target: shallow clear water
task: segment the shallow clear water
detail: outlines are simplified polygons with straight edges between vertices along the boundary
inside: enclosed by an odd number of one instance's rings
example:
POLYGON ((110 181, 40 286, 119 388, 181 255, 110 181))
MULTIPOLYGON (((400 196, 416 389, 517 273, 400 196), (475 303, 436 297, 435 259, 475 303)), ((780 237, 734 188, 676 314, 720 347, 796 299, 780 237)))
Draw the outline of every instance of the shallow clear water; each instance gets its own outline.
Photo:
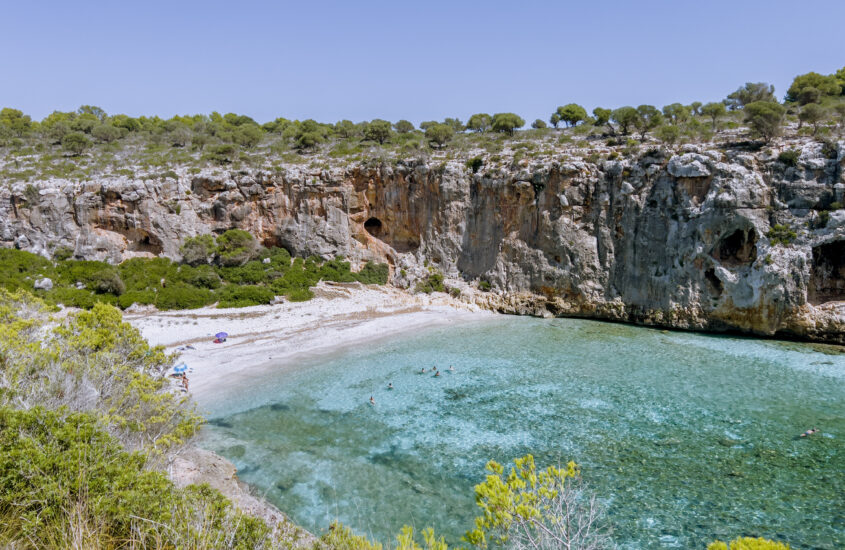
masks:
POLYGON ((623 548, 704 548, 706 541, 743 534, 788 540, 794 548, 845 549, 845 356, 832 349, 780 342, 655 330, 581 320, 505 317, 474 324, 427 330, 267 375, 248 390, 239 390, 213 407, 203 444, 235 462, 241 479, 256 487, 301 525, 321 533, 334 518, 378 539, 391 541, 402 525, 433 526, 454 542, 471 526, 475 511, 472 487, 483 479, 486 460, 507 461, 531 452, 540 466, 574 460, 581 464, 585 480, 606 505, 615 540, 623 548), (434 378, 417 372, 436 364, 443 370, 453 363, 457 371, 434 378), (814 425, 824 433, 803 440, 795 436, 814 425))

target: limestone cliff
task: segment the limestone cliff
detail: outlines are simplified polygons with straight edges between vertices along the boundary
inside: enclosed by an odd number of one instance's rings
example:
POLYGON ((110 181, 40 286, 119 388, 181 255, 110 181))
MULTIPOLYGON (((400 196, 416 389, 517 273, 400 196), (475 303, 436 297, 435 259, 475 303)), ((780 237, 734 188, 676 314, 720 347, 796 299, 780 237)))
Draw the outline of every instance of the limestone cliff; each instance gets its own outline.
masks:
POLYGON ((318 169, 287 165, 273 171, 174 170, 179 179, 104 178, 87 182, 48 181, 0 187, 0 243, 49 255, 58 246, 69 246, 79 258, 119 261, 134 255, 164 254, 176 258, 183 237, 237 227, 248 230, 268 244, 281 245, 298 254, 342 255, 357 263, 372 259, 390 262, 393 284, 407 287, 426 274, 426 265, 440 268, 466 299, 503 312, 583 316, 690 329, 747 331, 845 344, 845 224, 842 141, 834 146, 803 140, 787 145, 802 150, 795 167, 776 159, 786 143, 759 152, 690 145, 672 154, 655 149, 634 155, 605 154, 606 161, 562 157, 503 163, 489 157, 475 174, 463 159, 440 161, 416 159, 318 169), (773 226, 787 226, 798 235, 774 244, 773 226), (478 291, 478 281, 490 282, 491 292, 478 291))

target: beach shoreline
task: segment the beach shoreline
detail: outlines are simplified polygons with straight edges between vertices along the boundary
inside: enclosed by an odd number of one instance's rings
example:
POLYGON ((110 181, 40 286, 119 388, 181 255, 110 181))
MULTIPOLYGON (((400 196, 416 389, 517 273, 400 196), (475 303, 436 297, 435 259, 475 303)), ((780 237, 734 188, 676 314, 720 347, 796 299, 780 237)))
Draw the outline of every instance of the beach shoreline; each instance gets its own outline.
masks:
POLYGON ((315 296, 311 301, 231 309, 204 308, 186 311, 128 311, 124 317, 153 345, 162 345, 171 353, 179 353, 178 361, 188 365, 189 393, 203 413, 213 409, 228 396, 260 383, 263 376, 296 368, 299 364, 323 355, 328 356, 349 348, 431 327, 466 323, 496 318, 496 314, 474 305, 461 302, 443 293, 411 294, 393 287, 371 286, 358 283, 321 283, 314 290, 315 296), (214 343, 214 335, 222 330, 230 334, 224 343, 214 343))

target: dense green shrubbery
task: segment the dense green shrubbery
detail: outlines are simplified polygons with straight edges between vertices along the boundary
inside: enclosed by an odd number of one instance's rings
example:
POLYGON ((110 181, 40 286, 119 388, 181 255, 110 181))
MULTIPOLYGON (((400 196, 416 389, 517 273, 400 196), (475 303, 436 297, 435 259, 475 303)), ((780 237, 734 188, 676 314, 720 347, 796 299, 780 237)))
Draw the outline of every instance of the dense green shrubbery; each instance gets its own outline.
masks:
POLYGON ((2 407, 0 411, 0 465, 2 489, 0 493, 0 522, 10 528, 10 532, 0 534, 0 543, 27 543, 33 547, 50 548, 66 547, 105 548, 121 546, 131 540, 135 545, 158 547, 221 547, 226 540, 230 548, 259 548, 272 541, 271 530, 262 520, 240 513, 218 492, 205 485, 177 489, 162 472, 147 470, 147 457, 141 453, 129 453, 105 430, 93 414, 48 410, 38 407, 23 411, 2 407))
POLYGON ((772 245, 776 245, 781 244, 785 246, 791 244, 797 237, 797 233, 787 225, 776 224, 765 234, 769 238, 772 245))
POLYGON ((232 308, 268 304, 274 299, 275 294, 271 289, 261 286, 248 285, 240 286, 229 285, 221 289, 217 294, 219 308, 232 308))
POLYGON ((292 259, 288 251, 282 248, 261 249, 252 236, 242 231, 230 230, 216 239, 209 235, 187 239, 181 251, 193 261, 181 265, 166 258, 133 258, 116 266, 97 261, 62 260, 55 263, 35 254, 12 249, 0 249, 0 288, 34 290, 35 281, 46 277, 52 280, 54 287, 49 291, 34 291, 40 296, 53 303, 88 309, 98 302, 118 305, 124 309, 134 304, 153 304, 160 309, 192 309, 212 304, 218 299, 222 301, 221 307, 237 307, 269 303, 275 295, 284 295, 294 301, 303 301, 314 297, 308 289, 322 280, 340 282, 361 282, 367 284, 387 284, 390 270, 386 264, 367 262, 359 272, 352 272, 349 263, 341 258, 325 261, 316 257, 292 259))
POLYGON ((202 288, 198 288, 185 284, 178 283, 169 285, 158 291, 155 303, 156 307, 161 310, 188 309, 196 309, 204 306, 209 305, 215 301, 215 294, 211 291, 202 288))

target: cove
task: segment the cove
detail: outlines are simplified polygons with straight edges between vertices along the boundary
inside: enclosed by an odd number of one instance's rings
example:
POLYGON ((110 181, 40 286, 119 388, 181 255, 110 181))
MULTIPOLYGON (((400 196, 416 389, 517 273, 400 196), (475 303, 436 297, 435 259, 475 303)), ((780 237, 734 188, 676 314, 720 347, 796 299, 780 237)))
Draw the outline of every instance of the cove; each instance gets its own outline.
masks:
POLYGON ((242 478, 303 526, 320 534, 334 518, 382 542, 392 542, 402 525, 432 526, 454 544, 471 525, 476 513, 472 487, 485 476, 484 465, 490 459, 504 462, 531 452, 540 466, 573 460, 581 465, 585 481, 607 508, 607 520, 620 549, 704 548, 707 541, 751 535, 784 540, 795 549, 845 548, 845 356, 837 348, 737 337, 664 331, 584 320, 505 317, 453 327, 428 329, 268 372, 251 388, 242 388, 211 406, 209 424, 203 431, 202 445, 234 461, 242 478), (418 370, 436 365, 443 371, 451 364, 457 369, 435 378, 418 370), (803 440, 795 436, 815 425, 822 433, 803 440))

